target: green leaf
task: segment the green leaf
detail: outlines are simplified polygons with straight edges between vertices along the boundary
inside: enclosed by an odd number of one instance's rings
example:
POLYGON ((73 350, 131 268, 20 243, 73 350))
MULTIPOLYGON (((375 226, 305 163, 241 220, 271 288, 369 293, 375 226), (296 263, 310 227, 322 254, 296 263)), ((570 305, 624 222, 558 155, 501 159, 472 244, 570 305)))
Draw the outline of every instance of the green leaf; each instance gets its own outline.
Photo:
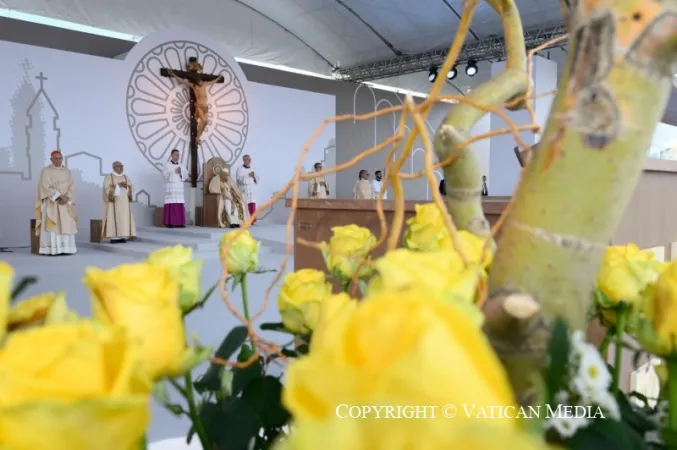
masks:
POLYGON ((622 421, 626 423, 640 434, 644 435, 645 432, 656 429, 655 424, 641 411, 637 408, 634 408, 627 397, 621 392, 617 396, 617 400, 621 414, 622 421))
MULTIPOLYGON (((221 359, 228 360, 244 343, 248 336, 248 331, 246 326, 239 326, 232 329, 224 339, 215 353, 215 356, 221 359)), ((198 380, 194 382, 194 387, 197 392, 201 394, 206 391, 219 392, 221 388, 222 371, 225 370, 223 366, 211 363, 207 370, 198 380)))
POLYGON ((559 390, 563 383, 566 375, 569 360, 570 346, 567 324, 561 318, 557 318, 554 323, 548 349, 550 357, 550 364, 547 373, 546 384, 548 395, 548 403, 552 403, 555 395, 559 390))
POLYGON ((26 289, 33 284, 37 283, 38 279, 36 277, 28 276, 20 279, 19 281, 13 290, 10 297, 12 302, 16 301, 20 295, 26 289))
POLYGON ((216 289, 220 283, 217 282, 209 288, 201 300, 192 306, 183 313, 184 317, 188 315, 197 309, 202 309, 210 297, 216 289))
POLYGON ((262 426, 260 419, 256 413, 247 402, 240 398, 230 397, 224 401, 222 409, 223 413, 214 425, 220 428, 221 439, 215 439, 214 441, 219 449, 248 449, 251 441, 256 438, 262 426))
POLYGON ((277 378, 268 375, 264 377, 254 379, 247 385, 242 394, 242 399, 248 403, 257 414, 262 424, 266 428, 278 428, 287 424, 291 417, 288 411, 281 404, 282 386, 280 382, 277 378))
MULTIPOLYGON (((242 368, 236 367, 233 368, 232 395, 237 395, 244 390, 251 381, 257 378, 261 378, 264 374, 262 362, 260 357, 247 367, 242 368)), ((245 362, 251 357, 252 351, 247 345, 244 345, 238 358, 238 362, 245 362)))
POLYGON ((677 449, 677 432, 668 428, 664 428, 661 433, 661 436, 665 445, 665 448, 672 449, 677 449))
POLYGON ((283 323, 279 322, 280 323, 263 323, 260 325, 260 329, 266 331, 275 331, 289 334, 293 334, 293 333, 286 329, 283 323))
POLYGON ((623 450, 645 450, 648 448, 640 435, 625 423, 607 419, 594 419, 591 424, 577 432, 575 436, 565 441, 565 447, 574 450, 600 450, 604 449, 623 450))

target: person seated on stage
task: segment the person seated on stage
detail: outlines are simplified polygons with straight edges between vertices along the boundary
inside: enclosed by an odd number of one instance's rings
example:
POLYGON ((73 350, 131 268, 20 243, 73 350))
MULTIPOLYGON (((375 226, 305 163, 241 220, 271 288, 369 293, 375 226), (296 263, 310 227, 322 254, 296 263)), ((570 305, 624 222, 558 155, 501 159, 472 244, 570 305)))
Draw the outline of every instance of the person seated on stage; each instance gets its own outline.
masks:
POLYGON ((237 186, 233 181, 227 168, 223 168, 218 175, 213 177, 208 186, 208 193, 219 194, 218 213, 218 223, 221 228, 240 228, 249 218, 249 213, 245 203, 244 199, 237 186))
MULTIPOLYGON (((325 199, 329 197, 330 192, 328 184, 324 176, 319 176, 309 180, 308 184, 309 196, 310 198, 325 199)), ((319 172, 323 170, 322 162, 317 162, 314 166, 315 172, 319 172)))
POLYGON ((107 175, 104 179, 103 190, 104 212, 102 228, 102 239, 110 239, 110 243, 124 243, 130 238, 136 236, 135 231, 135 226, 131 206, 133 199, 133 189, 132 184, 128 177, 123 173, 123 164, 116 160, 113 164, 113 172, 107 175))
POLYGON ((46 255, 76 254, 75 235, 77 231, 77 215, 75 211, 75 190, 74 181, 71 173, 63 164, 63 156, 59 150, 54 150, 50 156, 51 164, 42 170, 39 179, 37 189, 37 198, 35 206, 36 214, 35 234, 40 237, 39 254, 46 255))
POLYGON ((362 169, 359 173, 358 180, 355 185, 353 190, 354 194, 354 199, 367 199, 371 200, 375 198, 374 194, 374 190, 372 185, 369 180, 369 171, 362 169))

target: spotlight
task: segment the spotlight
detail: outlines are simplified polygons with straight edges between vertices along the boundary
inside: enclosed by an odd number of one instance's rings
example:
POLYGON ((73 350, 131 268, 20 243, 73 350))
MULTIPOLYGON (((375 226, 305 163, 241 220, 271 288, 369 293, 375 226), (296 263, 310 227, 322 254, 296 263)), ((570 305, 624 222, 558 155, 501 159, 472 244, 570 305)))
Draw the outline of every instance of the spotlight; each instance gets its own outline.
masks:
POLYGON ((471 77, 476 75, 478 71, 478 69, 477 64, 475 60, 469 60, 466 66, 465 71, 467 75, 471 77))
POLYGON ((452 80, 456 78, 458 74, 457 68, 455 65, 447 74, 447 80, 452 80))
POLYGON ((431 69, 430 67, 428 78, 429 82, 433 83, 436 79, 438 74, 438 72, 437 68, 433 67, 431 69))

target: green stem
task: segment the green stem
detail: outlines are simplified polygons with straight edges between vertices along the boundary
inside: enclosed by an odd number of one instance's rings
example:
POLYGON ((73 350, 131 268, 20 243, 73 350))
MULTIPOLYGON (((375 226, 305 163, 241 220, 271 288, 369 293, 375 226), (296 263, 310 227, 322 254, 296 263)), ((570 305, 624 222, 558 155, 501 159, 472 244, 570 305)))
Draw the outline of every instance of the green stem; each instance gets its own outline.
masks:
POLYGON ((212 446, 200 417, 195 400, 191 373, 188 371, 184 376, 185 387, 182 392, 186 399, 189 409, 189 414, 197 435, 204 450, 208 450, 212 448, 212 446))
POLYGON ((677 355, 672 355, 667 358, 668 378, 667 384, 668 402, 669 402, 668 409, 668 421, 669 429, 677 433, 677 355))
POLYGON ((147 448, 147 437, 145 434, 141 439, 140 443, 139 444, 139 449, 142 450, 146 450, 147 448))
MULTIPOLYGON (((243 305, 243 314, 245 319, 249 324, 250 318, 250 311, 249 313, 248 295, 247 274, 245 272, 242 276, 240 285, 241 289, 243 305)), ((251 342, 253 352, 256 352, 256 345, 254 340, 252 337, 251 342)))
POLYGON ((624 348, 623 341, 624 334, 628 310, 626 306, 621 304, 617 310, 617 315, 615 335, 615 359, 613 371, 613 394, 618 394, 620 383, 620 376, 622 368, 622 356, 624 348))

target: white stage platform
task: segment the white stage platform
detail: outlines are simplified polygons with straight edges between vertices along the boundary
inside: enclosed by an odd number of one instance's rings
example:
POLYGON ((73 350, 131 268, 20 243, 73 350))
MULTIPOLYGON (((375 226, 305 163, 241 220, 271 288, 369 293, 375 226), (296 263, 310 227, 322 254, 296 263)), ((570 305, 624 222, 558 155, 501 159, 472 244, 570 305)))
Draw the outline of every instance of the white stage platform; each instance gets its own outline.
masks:
MULTIPOLYGON (((123 243, 113 244, 106 242, 98 244, 87 242, 77 242, 78 247, 136 257, 143 258, 149 253, 160 248, 179 244, 193 248, 194 255, 205 259, 218 258, 218 247, 221 237, 225 234, 237 230, 189 226, 185 228, 164 228, 151 226, 137 227, 137 239, 123 243)), ((261 242, 261 253, 284 253, 286 248, 285 235, 285 225, 277 224, 258 224, 251 227, 250 232, 252 236, 261 242)))

